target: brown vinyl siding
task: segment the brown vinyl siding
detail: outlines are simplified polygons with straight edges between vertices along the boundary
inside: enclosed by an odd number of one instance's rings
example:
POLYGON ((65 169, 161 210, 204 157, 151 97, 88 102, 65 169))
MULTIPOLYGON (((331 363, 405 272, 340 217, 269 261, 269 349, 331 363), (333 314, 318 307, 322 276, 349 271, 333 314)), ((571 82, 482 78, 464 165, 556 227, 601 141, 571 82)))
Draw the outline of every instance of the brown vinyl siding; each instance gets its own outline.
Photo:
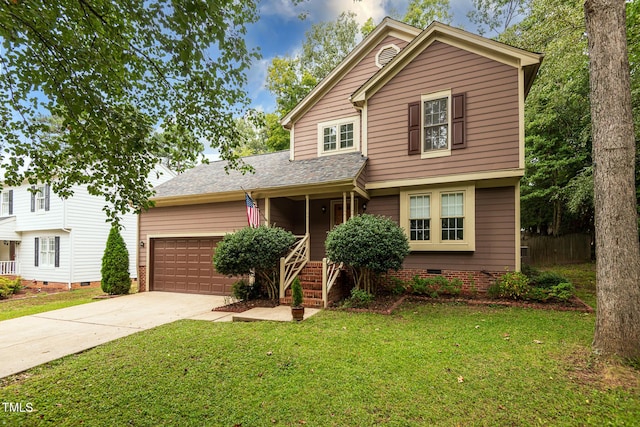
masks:
POLYGON ((295 218, 292 214, 294 211, 294 203, 292 200, 285 198, 274 198, 270 200, 270 225, 282 228, 293 232, 295 228, 295 218))
MULTIPOLYGON (((436 269, 460 271, 503 271, 507 268, 514 271, 516 251, 515 244, 515 187, 501 187, 499 188, 476 188, 476 250, 472 252, 413 252, 405 259, 404 268, 415 269, 436 269)), ((400 208, 399 195, 372 198, 368 203, 367 213, 383 215, 398 221, 400 208)))
POLYGON ((318 156, 317 147, 317 123, 353 116, 357 116, 360 114, 353 106, 350 101, 351 94, 380 69, 375 65, 375 56, 381 47, 392 43, 403 49, 408 43, 392 36, 388 36, 370 52, 332 88, 299 120, 295 123, 294 148, 294 155, 296 160, 313 158, 318 156))
POLYGON ((372 97, 368 102, 368 181, 372 182, 494 170, 519 168, 519 132, 518 71, 514 68, 473 53, 436 41, 411 62, 372 97), (450 89, 452 94, 466 93, 466 148, 452 151, 451 156, 423 159, 418 155, 411 156, 407 155, 407 104, 420 100, 421 95, 450 89))
MULTIPOLYGON (((247 225, 246 208, 244 200, 230 202, 192 205, 161 207, 156 207, 142 213, 140 217, 140 240, 146 242, 148 235, 167 235, 187 237, 194 235, 206 235, 206 233, 218 234, 237 230, 247 225)), ((146 250, 139 250, 139 265, 146 266, 146 250)))

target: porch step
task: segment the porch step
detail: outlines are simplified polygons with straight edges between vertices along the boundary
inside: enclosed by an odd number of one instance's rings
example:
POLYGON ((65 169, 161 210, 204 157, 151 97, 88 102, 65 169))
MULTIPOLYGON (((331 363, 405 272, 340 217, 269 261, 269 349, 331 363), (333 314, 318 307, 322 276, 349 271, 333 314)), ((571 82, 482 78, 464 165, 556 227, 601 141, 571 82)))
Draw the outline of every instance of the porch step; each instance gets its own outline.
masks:
MULTIPOLYGON (((324 305, 322 299, 322 262, 318 261, 309 261, 298 275, 303 292, 303 305, 306 307, 318 307, 322 308, 324 305)), ((285 293, 285 297, 280 299, 280 303, 290 305, 291 303, 291 288, 289 287, 285 293)))

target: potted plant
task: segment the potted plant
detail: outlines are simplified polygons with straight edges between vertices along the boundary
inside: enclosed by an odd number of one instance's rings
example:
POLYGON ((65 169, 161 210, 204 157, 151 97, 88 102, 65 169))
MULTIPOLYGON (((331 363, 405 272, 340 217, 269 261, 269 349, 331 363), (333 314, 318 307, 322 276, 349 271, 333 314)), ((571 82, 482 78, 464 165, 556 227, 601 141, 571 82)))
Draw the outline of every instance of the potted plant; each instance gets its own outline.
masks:
POLYGON ((293 320, 299 321, 303 320, 304 314, 304 307, 302 306, 303 298, 303 294, 301 285, 299 280, 297 276, 292 283, 292 302, 291 309, 293 320))

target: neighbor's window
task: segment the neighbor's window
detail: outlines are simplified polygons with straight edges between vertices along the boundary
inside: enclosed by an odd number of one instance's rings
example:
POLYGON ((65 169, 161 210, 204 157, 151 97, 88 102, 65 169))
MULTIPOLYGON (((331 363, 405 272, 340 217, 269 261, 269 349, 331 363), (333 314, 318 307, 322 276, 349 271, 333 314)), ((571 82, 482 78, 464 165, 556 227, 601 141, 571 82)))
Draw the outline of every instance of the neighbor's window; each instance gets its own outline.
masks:
POLYGON ((6 191, 1 193, 1 205, 0 209, 1 209, 0 215, 5 216, 9 215, 10 207, 9 209, 10 203, 10 196, 8 191, 6 191))
POLYGON ((464 240, 464 193, 461 192, 457 193, 446 193, 441 195, 441 225, 442 240, 447 241, 464 240))
POLYGON ((55 266, 55 237, 44 237, 40 239, 40 266, 55 266))
POLYGON ((35 203, 36 211, 44 211, 45 209, 45 187, 43 186, 38 186, 37 189, 35 197, 35 203))
POLYGON ((410 197, 410 212, 409 216, 410 228, 410 240, 417 241, 426 241, 430 240, 430 195, 415 195, 410 197))

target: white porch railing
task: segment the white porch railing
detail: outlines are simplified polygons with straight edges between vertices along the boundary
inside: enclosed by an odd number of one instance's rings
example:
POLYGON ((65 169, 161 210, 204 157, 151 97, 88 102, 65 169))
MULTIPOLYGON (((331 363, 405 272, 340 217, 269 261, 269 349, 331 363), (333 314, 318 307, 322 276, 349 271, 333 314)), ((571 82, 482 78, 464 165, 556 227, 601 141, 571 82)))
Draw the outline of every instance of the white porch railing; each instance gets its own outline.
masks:
POLYGON ((18 274, 16 261, 0 261, 0 275, 16 275, 18 274))
POLYGON ((324 307, 326 308, 328 304, 328 295, 331 288, 334 284, 340 273, 343 268, 343 263, 338 264, 331 261, 326 258, 323 258, 322 265, 322 296, 324 307))
POLYGON ((287 256, 280 259, 280 298, 284 298, 286 290, 291 284, 295 278, 309 260, 310 245, 309 234, 304 235, 306 236, 296 236, 301 239, 295 244, 290 252, 287 256))

